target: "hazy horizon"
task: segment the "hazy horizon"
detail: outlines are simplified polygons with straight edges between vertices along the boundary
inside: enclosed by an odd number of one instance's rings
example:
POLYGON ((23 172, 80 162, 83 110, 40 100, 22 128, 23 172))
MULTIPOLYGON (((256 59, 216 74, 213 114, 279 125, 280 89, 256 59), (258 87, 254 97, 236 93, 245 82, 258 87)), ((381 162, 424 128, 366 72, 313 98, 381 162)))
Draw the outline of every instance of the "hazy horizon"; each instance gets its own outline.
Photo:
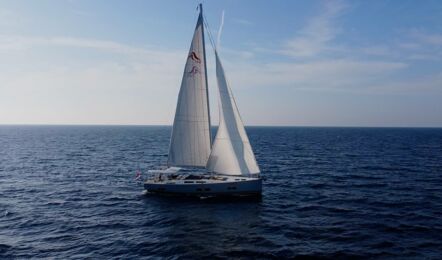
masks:
MULTIPOLYGON (((442 127, 438 126, 371 126, 367 125, 363 126, 351 125, 245 125, 246 129, 248 127, 285 127, 292 128, 290 127, 297 128, 438 128, 442 128, 442 127)), ((144 126, 148 127, 152 126, 153 127, 172 127, 172 124, 155 124, 157 125, 151 124, 46 124, 42 123, 36 124, 28 124, 24 123, 22 124, 0 124, 0 128, 2 126, 133 126, 138 127, 136 126, 144 127, 144 126)), ((218 127, 218 125, 211 125, 212 129, 218 127)))
MULTIPOLYGON (((221 14, 225 10, 224 28, 221 37, 220 54, 244 123, 249 126, 336 127, 442 127, 442 1, 276 1, 204 1, 204 11, 213 35, 217 35, 221 14)), ((67 0, 18 1, 4 0, 0 5, 0 125, 170 125, 173 120, 184 64, 198 13, 195 8, 200 1, 101 1, 67 0)), ((207 44, 211 114, 215 126, 217 122, 217 89, 215 81, 213 51, 207 44)))

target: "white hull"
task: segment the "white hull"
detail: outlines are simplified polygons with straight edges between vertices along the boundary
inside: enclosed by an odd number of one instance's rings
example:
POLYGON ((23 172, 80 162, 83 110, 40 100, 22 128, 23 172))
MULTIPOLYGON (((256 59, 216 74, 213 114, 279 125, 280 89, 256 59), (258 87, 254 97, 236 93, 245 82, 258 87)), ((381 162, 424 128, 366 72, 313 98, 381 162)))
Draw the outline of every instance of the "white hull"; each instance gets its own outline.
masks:
POLYGON ((262 179, 254 177, 242 177, 240 176, 236 177, 216 176, 215 178, 205 179, 199 179, 191 180, 187 179, 177 180, 167 180, 149 179, 144 184, 145 189, 150 193, 167 194, 190 196, 260 196, 262 188, 262 179))

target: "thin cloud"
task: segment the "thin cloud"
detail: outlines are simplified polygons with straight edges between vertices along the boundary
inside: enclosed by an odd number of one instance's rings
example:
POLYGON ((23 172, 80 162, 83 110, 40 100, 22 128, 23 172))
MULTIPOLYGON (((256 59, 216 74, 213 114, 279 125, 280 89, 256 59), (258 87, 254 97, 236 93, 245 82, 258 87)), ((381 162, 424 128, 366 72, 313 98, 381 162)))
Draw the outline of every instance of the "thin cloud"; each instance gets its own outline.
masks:
POLYGON ((421 44, 414 42, 400 42, 397 46, 400 48, 408 50, 416 50, 421 48, 421 44))
POLYGON ((390 56, 395 52, 389 46, 383 45, 373 45, 375 46, 364 47, 358 50, 361 52, 368 55, 375 56, 390 56))
POLYGON ((248 20, 239 18, 233 18, 232 20, 233 22, 241 25, 250 26, 254 25, 254 23, 248 20))
POLYGON ((138 47, 125 44, 113 41, 102 40, 85 38, 67 37, 60 36, 48 37, 19 36, 16 35, 0 35, 0 50, 24 50, 40 46, 58 46, 82 48, 90 48, 104 51, 121 53, 132 54, 153 54, 153 51, 146 48, 138 47))
POLYGON ((358 61, 342 59, 338 60, 331 60, 317 61, 302 63, 268 63, 264 64, 236 63, 226 63, 225 68, 232 77, 231 83, 239 86, 254 87, 268 87, 275 86, 314 90, 322 89, 343 91, 348 90, 355 92, 368 91, 363 88, 375 82, 388 79, 391 75, 409 67, 406 63, 397 62, 375 61, 358 61))
POLYGON ((442 34, 438 33, 430 33, 426 31, 415 29, 413 29, 408 32, 407 37, 407 42, 398 44, 399 47, 405 50, 403 56, 411 60, 432 61, 438 61, 442 60, 442 52, 440 47, 442 47, 442 34))
POLYGON ((432 45, 441 46, 442 44, 442 34, 434 33, 428 33, 421 31, 417 30, 413 30, 410 34, 410 36, 420 42, 425 44, 432 45))
POLYGON ((421 32, 423 31, 413 29, 397 38, 394 42, 379 44, 373 44, 363 47, 355 47, 355 46, 346 48, 348 53, 350 53, 354 56, 363 54, 367 57, 380 57, 389 58, 397 60, 409 60, 432 61, 436 61, 442 59, 442 53, 439 46, 442 46, 442 34, 433 33, 433 34, 421 32))
POLYGON ((72 11, 75 15, 83 17, 92 17, 96 15, 95 13, 89 11, 81 10, 74 10, 72 11))
POLYGON ((442 93, 442 73, 436 73, 436 74, 418 77, 417 78, 386 82, 377 84, 372 86, 372 89, 376 91, 382 91, 382 93, 397 93, 399 90, 401 94, 407 93, 414 93, 412 94, 421 93, 426 93, 430 92, 432 93, 437 92, 442 93))
POLYGON ((330 42, 339 34, 340 30, 335 24, 335 20, 340 16, 347 7, 342 1, 328 1, 324 3, 323 8, 321 12, 318 16, 314 17, 308 21, 306 26, 300 31, 299 35, 286 42, 284 47, 280 52, 283 54, 295 57, 311 57, 321 53, 328 48, 328 43, 330 42))

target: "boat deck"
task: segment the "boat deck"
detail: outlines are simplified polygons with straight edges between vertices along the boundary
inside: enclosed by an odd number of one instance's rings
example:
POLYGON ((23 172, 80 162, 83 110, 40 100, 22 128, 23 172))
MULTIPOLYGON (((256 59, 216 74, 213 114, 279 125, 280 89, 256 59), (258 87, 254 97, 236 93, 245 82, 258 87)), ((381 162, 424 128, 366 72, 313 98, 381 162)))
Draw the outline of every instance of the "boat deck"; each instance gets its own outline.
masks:
POLYGON ((231 183, 244 182, 248 181, 257 180, 257 177, 230 176, 210 175, 197 175, 189 174, 185 175, 179 174, 161 174, 159 175, 153 176, 147 179, 144 183, 153 184, 206 184, 227 183, 231 183))

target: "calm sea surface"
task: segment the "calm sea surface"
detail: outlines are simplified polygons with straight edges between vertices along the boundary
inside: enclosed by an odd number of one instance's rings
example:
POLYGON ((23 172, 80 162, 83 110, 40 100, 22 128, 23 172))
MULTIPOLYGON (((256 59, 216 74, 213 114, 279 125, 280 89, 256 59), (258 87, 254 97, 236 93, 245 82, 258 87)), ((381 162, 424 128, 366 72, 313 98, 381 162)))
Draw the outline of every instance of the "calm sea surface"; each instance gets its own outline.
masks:
POLYGON ((253 127, 247 128, 258 162, 265 177, 262 201, 218 201, 195 199, 164 198, 143 194, 143 185, 133 180, 138 167, 144 171, 166 162, 170 131, 170 127, 125 126, 0 126, 0 258, 88 258, 105 259, 116 257, 125 259, 143 257, 192 258, 274 258, 304 256, 314 256, 336 258, 364 257, 385 258, 442 258, 442 129, 370 128, 295 128, 253 127))

